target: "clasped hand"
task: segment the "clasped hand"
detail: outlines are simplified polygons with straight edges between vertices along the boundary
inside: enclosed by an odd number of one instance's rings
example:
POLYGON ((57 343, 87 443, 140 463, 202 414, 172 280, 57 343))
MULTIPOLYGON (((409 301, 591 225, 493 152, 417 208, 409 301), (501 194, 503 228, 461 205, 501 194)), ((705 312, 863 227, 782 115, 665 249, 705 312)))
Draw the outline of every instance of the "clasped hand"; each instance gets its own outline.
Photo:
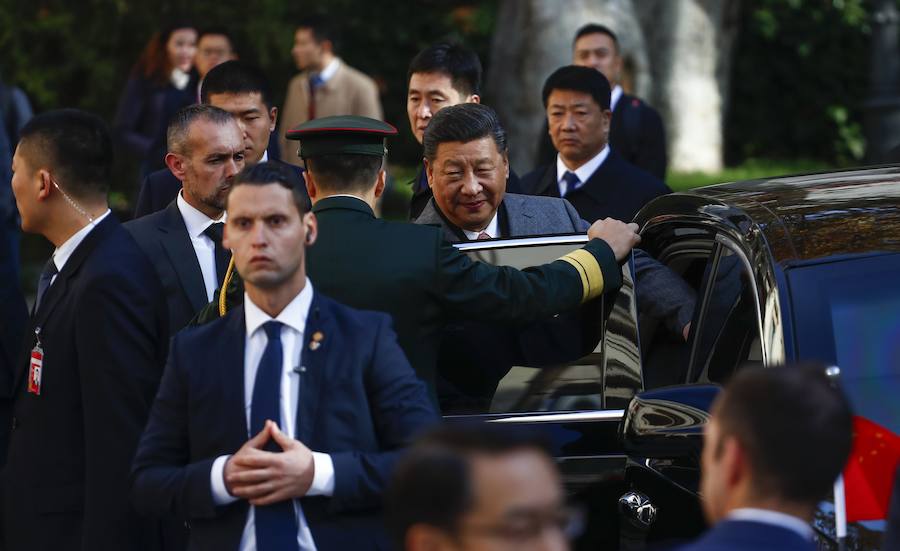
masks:
POLYGON ((229 493, 236 497, 248 500, 253 506, 262 506, 293 498, 303 497, 308 492, 313 480, 315 469, 311 450, 302 443, 284 434, 273 421, 269 420, 260 432, 248 441, 233 455, 227 461, 224 468, 224 482, 229 493), (270 439, 282 448, 283 452, 272 452, 262 449, 270 439))

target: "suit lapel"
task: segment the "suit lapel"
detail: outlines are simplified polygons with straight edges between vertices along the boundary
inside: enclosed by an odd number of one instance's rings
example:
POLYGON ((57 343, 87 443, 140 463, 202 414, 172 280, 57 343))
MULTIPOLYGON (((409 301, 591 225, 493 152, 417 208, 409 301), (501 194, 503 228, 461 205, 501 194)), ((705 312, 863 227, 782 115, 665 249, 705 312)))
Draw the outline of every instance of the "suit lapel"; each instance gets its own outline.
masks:
POLYGON ((166 209, 158 229, 160 233, 160 241, 185 292, 195 312, 200 310, 208 303, 206 290, 200 265, 183 219, 174 200, 166 209))
POLYGON ((538 189, 532 194, 537 195, 542 195, 556 197, 560 197, 558 184, 556 176, 556 163, 554 162, 549 165, 539 181, 538 189))
POLYGON ((529 207, 529 203, 521 196, 514 194, 507 194, 504 199, 500 208, 506 208, 506 217, 509 227, 509 235, 506 237, 514 237, 536 234, 535 221, 535 214, 529 207))
POLYGON ((295 420, 295 438, 308 444, 311 440, 313 427, 327 377, 328 358, 333 354, 339 344, 335 341, 337 334, 334 327, 329 306, 316 291, 307 318, 303 339, 300 366, 300 378, 298 396, 297 416, 295 420))
POLYGON ((219 361, 215 363, 223 368, 225 372, 220 374, 222 382, 224 411, 227 418, 221 421, 228 427, 235 427, 233 435, 238 448, 247 440, 249 431, 247 423, 245 393, 245 359, 246 325, 243 305, 241 304, 229 313, 225 333, 216 345, 219 352, 219 361))

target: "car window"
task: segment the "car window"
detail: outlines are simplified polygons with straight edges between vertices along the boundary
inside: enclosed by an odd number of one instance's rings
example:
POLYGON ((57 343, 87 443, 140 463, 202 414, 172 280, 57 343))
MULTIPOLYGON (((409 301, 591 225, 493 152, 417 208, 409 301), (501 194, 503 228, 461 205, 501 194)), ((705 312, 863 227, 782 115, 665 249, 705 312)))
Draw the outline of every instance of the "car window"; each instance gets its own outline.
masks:
POLYGON ((856 413, 896 432, 900 432, 900 381, 900 284, 900 254, 891 254, 849 258, 836 262, 819 263, 788 270, 799 357, 805 360, 817 360, 836 365, 841 368, 841 381, 856 413))
MULTIPOLYGON (((533 323, 510 325, 470 322, 452 323, 445 328, 440 352, 438 393, 442 411, 446 414, 467 414, 621 409, 634 394, 642 389, 633 281, 630 264, 623 268, 624 286, 614 297, 591 301, 575 310, 533 323)), ((586 240, 585 235, 496 241, 473 244, 460 244, 460 248, 474 260, 521 269, 550 262, 582 246, 586 240)))
POLYGON ((717 248, 712 262, 708 267, 702 305, 696 316, 688 381, 692 382, 724 384, 738 367, 747 364, 762 365, 758 313, 752 276, 742 258, 735 250, 721 243, 717 248))

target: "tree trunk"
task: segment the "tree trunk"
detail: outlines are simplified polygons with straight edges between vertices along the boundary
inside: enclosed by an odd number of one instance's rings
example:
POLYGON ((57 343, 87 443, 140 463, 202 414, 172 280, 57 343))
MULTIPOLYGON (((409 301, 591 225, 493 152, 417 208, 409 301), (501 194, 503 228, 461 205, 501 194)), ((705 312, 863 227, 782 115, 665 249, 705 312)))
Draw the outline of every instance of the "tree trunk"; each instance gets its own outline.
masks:
POLYGON ((491 61, 487 77, 485 103, 496 109, 509 135, 511 164, 520 174, 530 171, 534 167, 539 135, 546 119, 541 97, 541 92, 545 79, 556 69, 572 62, 572 40, 577 29, 590 22, 605 24, 615 30, 620 40, 623 55, 628 59, 634 70, 634 86, 640 95, 651 89, 650 71, 643 36, 631 0, 501 0, 491 51, 491 61))
POLYGON ((643 0, 637 3, 639 17, 644 29, 651 58, 652 76, 656 85, 648 100, 659 110, 666 124, 669 154, 669 169, 676 171, 718 172, 723 167, 723 124, 730 84, 731 54, 738 28, 739 0, 643 0))

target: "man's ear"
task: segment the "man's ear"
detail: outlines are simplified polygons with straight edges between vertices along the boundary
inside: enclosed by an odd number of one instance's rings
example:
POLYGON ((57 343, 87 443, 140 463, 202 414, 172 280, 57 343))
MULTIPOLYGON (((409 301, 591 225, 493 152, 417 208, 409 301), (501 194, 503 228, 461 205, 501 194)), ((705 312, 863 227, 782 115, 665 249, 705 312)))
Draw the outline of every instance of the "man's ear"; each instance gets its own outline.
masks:
POLYGON ((502 156, 503 160, 505 179, 508 180, 510 172, 508 156, 508 152, 504 152, 502 156))
POLYGON ((722 464, 725 471, 727 484, 731 489, 746 481, 750 475, 750 466, 745 448, 743 447, 735 436, 731 435, 724 438, 722 453, 722 464))
POLYGON ((425 170, 426 178, 429 188, 433 187, 432 186, 434 165, 426 158, 422 158, 425 166, 425 170))
POLYGON ((306 246, 310 246, 314 244, 317 238, 317 218, 313 212, 308 212, 303 215, 302 221, 304 225, 306 234, 305 243, 306 246))
POLYGON ((46 200, 50 197, 53 187, 52 178, 48 170, 44 169, 39 169, 36 173, 36 177, 35 182, 37 190, 37 200, 42 201, 46 200))
POLYGON ((470 95, 467 101, 469 103, 474 103, 479 104, 481 103, 481 99, 479 95, 477 94, 474 94, 470 95))
POLYGON ((313 203, 316 199, 317 193, 317 188, 314 177, 312 175, 308 170, 304 170, 302 174, 304 179, 307 191, 310 198, 313 203))
POLYGON ((376 199, 380 197, 383 193, 385 188, 386 177, 386 173, 384 169, 380 169, 378 175, 378 176, 374 190, 374 195, 376 199))
POLYGON ((277 125, 278 111, 278 107, 272 106, 269 111, 270 127, 270 133, 274 131, 277 125))
POLYGON ((166 165, 175 177, 179 180, 183 182, 185 178, 186 170, 186 159, 181 155, 170 152, 166 154, 164 160, 166 165))

